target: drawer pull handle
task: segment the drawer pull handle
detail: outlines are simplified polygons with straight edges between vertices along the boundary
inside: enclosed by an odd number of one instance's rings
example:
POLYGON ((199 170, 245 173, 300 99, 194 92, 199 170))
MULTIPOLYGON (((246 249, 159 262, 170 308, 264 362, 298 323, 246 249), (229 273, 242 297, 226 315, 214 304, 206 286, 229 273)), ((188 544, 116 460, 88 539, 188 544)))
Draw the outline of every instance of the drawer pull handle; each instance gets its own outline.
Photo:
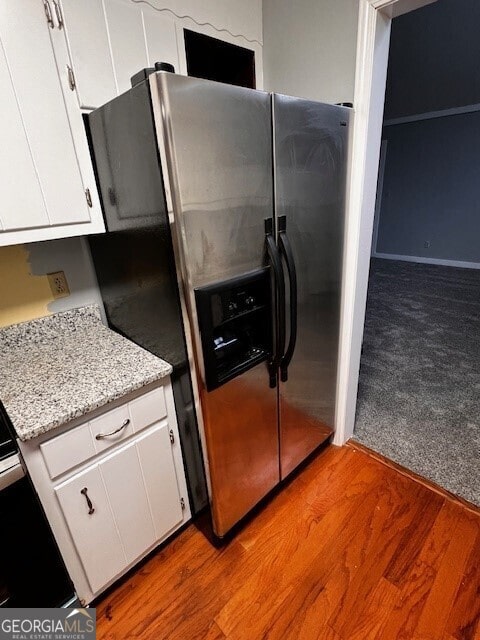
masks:
POLYGON ((95 436, 96 440, 99 440, 113 436, 119 433, 129 425, 130 421, 130 419, 126 419, 122 425, 113 431, 109 433, 104 434, 100 433, 95 436))
POLYGON ((88 514, 91 515, 95 512, 95 508, 93 506, 92 502, 89 497, 87 491, 88 493, 88 487, 87 489, 86 487, 82 489, 80 493, 85 496, 88 508, 89 509, 88 514))

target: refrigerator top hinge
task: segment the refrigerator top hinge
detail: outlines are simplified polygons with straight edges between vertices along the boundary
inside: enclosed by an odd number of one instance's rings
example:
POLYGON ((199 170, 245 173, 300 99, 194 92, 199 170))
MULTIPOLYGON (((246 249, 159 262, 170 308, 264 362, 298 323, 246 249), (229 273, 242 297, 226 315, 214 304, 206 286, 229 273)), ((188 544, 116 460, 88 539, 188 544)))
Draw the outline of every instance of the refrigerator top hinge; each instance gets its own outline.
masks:
POLYGON ((175 438, 173 430, 170 429, 169 431, 169 435, 171 444, 174 444, 175 440, 175 438))
POLYGON ((185 510, 186 507, 184 498, 182 497, 180 500, 181 509, 184 510, 185 510))
POLYGON ((75 90, 76 85, 74 73, 72 68, 68 65, 67 66, 68 80, 69 86, 72 91, 75 90))

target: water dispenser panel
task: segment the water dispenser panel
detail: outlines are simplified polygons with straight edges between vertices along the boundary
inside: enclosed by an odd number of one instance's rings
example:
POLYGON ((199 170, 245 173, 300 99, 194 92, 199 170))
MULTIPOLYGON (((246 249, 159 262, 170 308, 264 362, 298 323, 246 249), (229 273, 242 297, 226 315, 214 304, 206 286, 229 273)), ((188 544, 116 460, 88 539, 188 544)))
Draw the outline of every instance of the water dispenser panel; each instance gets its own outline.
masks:
POLYGON ((205 370, 205 382, 208 391, 212 390, 260 363, 271 359, 272 347, 272 294, 270 268, 262 268, 234 278, 195 289, 198 319, 201 337, 205 370))

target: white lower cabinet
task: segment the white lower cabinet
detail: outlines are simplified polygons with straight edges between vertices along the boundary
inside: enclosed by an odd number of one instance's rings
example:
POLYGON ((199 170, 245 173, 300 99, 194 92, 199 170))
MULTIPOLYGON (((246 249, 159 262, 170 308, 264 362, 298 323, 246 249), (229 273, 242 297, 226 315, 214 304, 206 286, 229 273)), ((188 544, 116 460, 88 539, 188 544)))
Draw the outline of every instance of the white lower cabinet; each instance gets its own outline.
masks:
POLYGON ((127 402, 51 438, 47 434, 27 443, 20 443, 22 453, 79 596, 84 603, 88 603, 141 558, 188 520, 190 514, 171 386, 169 382, 148 393, 134 397, 127 402), (95 444, 103 444, 95 453, 95 444))
POLYGON ((156 539, 160 539, 167 532, 174 528, 183 518, 181 502, 172 454, 169 431, 164 427, 158 427, 151 432, 138 439, 136 446, 142 466, 144 476, 149 478, 147 485, 147 490, 152 516, 156 539))
POLYGON ((156 427, 65 482, 55 487, 55 491, 93 592, 97 591, 122 571, 123 566, 131 564, 182 520, 183 516, 168 430, 168 423, 156 427))
POLYGON ((64 484, 54 488, 93 593, 97 592, 114 577, 119 574, 126 563, 121 541, 98 465, 96 465, 75 476, 64 484), (92 514, 86 506, 87 496, 94 503, 92 514))
POLYGON ((151 479, 143 471, 136 447, 136 443, 132 443, 103 461, 99 465, 117 528, 119 533, 127 564, 132 562, 154 543, 156 539, 148 495, 148 489, 151 479))

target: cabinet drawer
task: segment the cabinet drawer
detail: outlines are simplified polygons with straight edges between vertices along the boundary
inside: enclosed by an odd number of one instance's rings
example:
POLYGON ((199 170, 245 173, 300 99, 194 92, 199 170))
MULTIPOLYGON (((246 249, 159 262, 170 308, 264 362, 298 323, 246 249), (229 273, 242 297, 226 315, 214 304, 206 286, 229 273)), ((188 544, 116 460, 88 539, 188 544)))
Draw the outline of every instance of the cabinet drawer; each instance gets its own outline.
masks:
POLYGON ((163 386, 156 389, 134 400, 129 403, 130 416, 132 421, 135 432, 139 432, 140 430, 157 422, 164 418, 167 414, 165 395, 163 386))
POLYGON ((96 452, 94 444, 88 423, 87 423, 40 445, 40 449, 50 476, 53 479, 66 471, 83 462, 95 456, 96 452))
POLYGON ((127 404, 125 404, 91 421, 90 422, 90 428, 96 451, 99 453, 132 435, 134 431, 127 404))
POLYGON ((41 449, 51 480, 102 452, 125 440, 134 434, 165 418, 167 412, 164 388, 160 387, 117 408, 109 411, 85 424, 75 428, 40 445, 41 449))

